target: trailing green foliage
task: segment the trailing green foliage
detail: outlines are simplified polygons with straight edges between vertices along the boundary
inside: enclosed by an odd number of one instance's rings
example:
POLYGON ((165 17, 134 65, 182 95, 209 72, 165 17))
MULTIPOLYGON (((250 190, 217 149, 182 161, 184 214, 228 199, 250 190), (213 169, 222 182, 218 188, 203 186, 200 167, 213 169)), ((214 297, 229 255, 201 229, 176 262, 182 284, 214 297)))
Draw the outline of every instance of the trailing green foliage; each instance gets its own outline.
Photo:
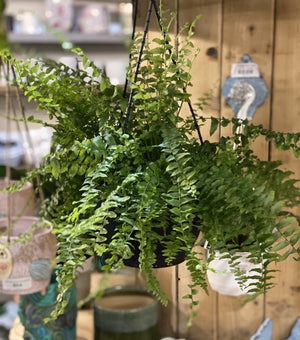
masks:
POLYGON ((252 298, 272 287, 273 271, 268 268, 270 263, 284 260, 291 255, 299 261, 299 248, 300 228, 290 214, 282 214, 282 208, 298 206, 299 192, 291 172, 280 170, 280 161, 262 161, 251 150, 251 143, 260 136, 280 150, 293 150, 295 156, 299 157, 299 133, 279 133, 243 121, 200 117, 210 94, 205 95, 198 103, 199 113, 195 113, 198 122, 206 128, 210 119, 210 135, 219 132, 221 127, 232 125, 233 136, 221 136, 218 142, 204 141, 203 145, 194 136, 197 131, 193 117, 182 117, 181 108, 190 102, 191 94, 186 90, 192 85, 190 72, 192 63, 197 54, 191 41, 193 25, 183 30, 179 50, 175 49, 180 37, 172 39, 163 20, 161 37, 146 43, 138 74, 133 73, 137 66, 141 36, 137 36, 131 47, 131 61, 128 73, 133 102, 128 106, 129 93, 123 94, 123 89, 110 84, 109 79, 78 49, 73 51, 92 72, 76 71, 50 60, 43 60, 43 65, 15 60, 11 55, 2 53, 2 58, 13 65, 19 75, 19 84, 30 101, 34 100, 40 110, 45 110, 52 121, 43 124, 54 128, 52 149, 40 169, 32 171, 19 184, 40 174, 43 185, 51 183, 55 189, 44 205, 41 215, 53 223, 58 240, 57 258, 59 291, 56 311, 51 316, 55 317, 63 312, 67 291, 73 285, 78 269, 88 257, 96 255, 105 259, 104 271, 114 271, 120 268, 138 251, 138 265, 145 274, 147 287, 166 305, 167 299, 153 273, 160 250, 166 264, 170 266, 179 254, 185 253, 187 268, 191 274, 190 293, 184 297, 191 299, 192 316, 195 315, 196 295, 199 288, 207 292, 206 271, 210 270, 202 255, 194 246, 200 232, 211 247, 210 261, 215 255, 214 249, 218 248, 229 257, 241 287, 246 283, 246 275, 237 269, 238 252, 247 251, 252 262, 262 264, 262 268, 252 272, 251 276, 258 279, 255 284, 251 284, 252 298), (241 124, 245 125, 243 133, 235 133, 241 124))

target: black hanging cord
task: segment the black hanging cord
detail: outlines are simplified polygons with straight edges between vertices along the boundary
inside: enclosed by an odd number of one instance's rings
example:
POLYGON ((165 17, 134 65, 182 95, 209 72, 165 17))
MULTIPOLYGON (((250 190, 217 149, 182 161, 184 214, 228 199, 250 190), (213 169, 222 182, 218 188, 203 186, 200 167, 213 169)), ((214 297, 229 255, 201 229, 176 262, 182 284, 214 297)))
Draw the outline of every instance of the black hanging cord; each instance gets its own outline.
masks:
MULTIPOLYGON (((142 40, 141 44, 138 58, 134 76, 134 82, 136 82, 140 65, 141 63, 142 55, 146 40, 146 37, 148 32, 151 15, 152 11, 152 7, 153 3, 152 0, 149 0, 149 4, 146 21, 142 40)), ((125 113, 125 121, 123 129, 123 134, 125 134, 126 133, 129 117, 131 107, 133 102, 133 97, 134 91, 135 90, 131 89, 128 104, 125 113)))
MULTIPOLYGON (((187 103, 193 118, 195 126, 201 145, 203 145, 203 139, 201 134, 199 125, 198 124, 194 110, 190 101, 190 99, 187 103)), ((162 31, 161 20, 161 19, 157 5, 155 0, 151 0, 153 4, 158 22, 161 31, 162 31)), ((177 64, 175 60, 172 57, 172 62, 173 62, 175 66, 177 64)), ((168 49, 168 50, 170 54, 172 53, 171 49, 168 49)), ((169 41, 165 40, 167 45, 169 44, 169 41)), ((186 93, 186 88, 183 88, 184 92, 186 93)), ((164 36, 165 39, 165 32, 163 32, 164 36)))
MULTIPOLYGON (((155 11, 159 26, 162 32, 161 19, 157 5, 156 0, 149 0, 149 4, 143 37, 140 49, 137 63, 134 77, 134 81, 136 82, 141 61, 147 33, 148 33, 149 26, 152 10, 152 5, 155 11)), ((130 112, 131 106, 132 106, 134 90, 132 88, 131 90, 128 103, 125 114, 125 121, 123 129, 123 134, 125 134, 127 129, 130 112)), ((194 110, 190 101, 188 101, 188 106, 192 115, 197 133, 200 141, 201 145, 203 145, 203 139, 201 133, 200 128, 198 124, 194 110)), ((137 16, 138 0, 135 0, 134 14, 133 21, 133 27, 132 40, 134 39, 135 33, 137 16)), ((124 97, 126 96, 126 92, 128 84, 128 80, 126 77, 126 81, 124 91, 124 97)), ((176 65, 176 61, 172 58, 172 62, 176 65)), ((165 44, 170 44, 167 40, 165 44)), ((171 49, 169 49, 169 53, 172 53, 171 49)), ((165 32, 163 32, 164 36, 165 39, 165 32)), ((184 87, 184 93, 186 90, 184 87)))
MULTIPOLYGON (((133 0, 134 5, 133 12, 133 27, 132 32, 131 41, 133 41, 135 37, 136 26, 137 20, 138 2, 138 0, 133 0)), ((124 99, 126 96, 126 95, 128 84, 128 80, 127 76, 126 76, 124 88, 123 95, 124 99)), ((129 55, 129 64, 131 60, 131 52, 129 55)))

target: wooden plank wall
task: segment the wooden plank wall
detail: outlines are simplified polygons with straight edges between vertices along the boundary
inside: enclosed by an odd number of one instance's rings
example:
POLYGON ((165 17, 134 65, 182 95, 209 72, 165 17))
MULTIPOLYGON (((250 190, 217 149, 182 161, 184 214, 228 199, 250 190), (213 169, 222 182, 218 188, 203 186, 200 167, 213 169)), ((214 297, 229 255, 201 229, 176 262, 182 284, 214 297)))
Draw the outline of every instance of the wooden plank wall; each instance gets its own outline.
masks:
MULTIPOLYGON (((295 132, 300 130, 300 81, 300 0, 163 0, 164 7, 176 12, 176 21, 174 27, 174 33, 186 22, 190 22, 199 14, 203 14, 195 28, 194 43, 201 51, 192 68, 193 84, 192 92, 194 101, 205 93, 213 89, 213 96, 209 107, 205 110, 205 114, 219 116, 232 117, 232 110, 225 102, 220 90, 226 78, 230 73, 231 64, 239 61, 243 54, 247 53, 259 67, 269 90, 269 94, 264 104, 256 112, 252 122, 277 130, 295 132)), ((248 304, 244 307, 240 306, 237 298, 224 296, 211 291, 209 297, 200 291, 198 295, 200 306, 192 327, 186 331, 185 326, 189 312, 188 303, 179 298, 187 293, 186 289, 189 279, 184 264, 172 268, 157 270, 156 274, 169 298, 169 307, 161 309, 161 335, 194 340, 248 340, 266 318, 273 319, 273 340, 285 340, 300 313, 299 263, 291 260, 277 266, 281 271, 276 277, 277 286, 267 294, 248 304)), ((300 164, 290 155, 284 155, 263 145, 259 140, 255 145, 255 151, 262 159, 282 159, 284 167, 295 172, 295 177, 300 178, 300 164)), ((139 8, 138 17, 139 27, 143 27, 149 1, 143 0, 139 8)), ((151 38, 157 33, 157 24, 152 17, 151 26, 151 38)), ((207 137, 205 129, 202 134, 207 137)), ((299 209, 296 214, 300 215, 299 209)))

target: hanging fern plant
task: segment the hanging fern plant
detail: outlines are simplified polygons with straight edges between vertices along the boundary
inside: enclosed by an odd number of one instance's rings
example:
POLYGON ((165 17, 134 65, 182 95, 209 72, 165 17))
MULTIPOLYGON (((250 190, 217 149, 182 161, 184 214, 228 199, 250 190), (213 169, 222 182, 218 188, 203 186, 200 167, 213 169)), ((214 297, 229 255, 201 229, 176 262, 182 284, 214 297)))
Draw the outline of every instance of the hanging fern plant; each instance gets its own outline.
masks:
MULTIPOLYGON (((53 146, 43 165, 20 181, 20 185, 39 174, 42 184, 55 183, 55 190, 44 206, 41 214, 54 224, 58 242, 56 264, 59 269, 57 305, 52 317, 61 314, 66 303, 65 296, 74 283, 78 269, 87 258, 95 255, 106 260, 102 270, 114 272, 136 256, 138 266, 145 274, 147 287, 166 305, 167 299, 153 273, 160 255, 166 265, 172 265, 179 254, 185 254, 186 265, 192 276, 191 293, 185 297, 192 299, 191 306, 196 306, 195 295, 199 287, 207 292, 206 272, 210 269, 194 247, 197 235, 201 233, 211 247, 211 259, 217 248, 230 257, 233 268, 239 257, 238 252, 248 251, 251 262, 264 264, 252 273, 258 280, 250 287, 253 298, 273 286, 270 263, 284 260, 291 255, 299 261, 299 247, 300 229, 292 215, 282 215, 282 208, 298 206, 299 190, 290 172, 279 170, 279 161, 262 161, 251 151, 251 143, 261 134, 279 149, 292 150, 299 157, 299 133, 291 134, 276 133, 243 121, 201 117, 192 107, 190 94, 187 90, 191 85, 191 66, 198 53, 191 41, 194 23, 182 30, 186 35, 182 37, 178 51, 179 36, 172 39, 169 31, 170 21, 161 20, 161 37, 150 42, 140 35, 136 36, 131 47, 131 58, 128 73, 130 91, 125 91, 112 85, 107 77, 78 49, 73 51, 83 62, 84 67, 93 69, 92 75, 83 70, 79 72, 49 60, 43 60, 43 66, 16 60, 8 53, 2 53, 2 59, 10 62, 19 75, 19 83, 28 99, 36 102, 38 109, 45 110, 52 121, 43 123, 30 116, 29 121, 42 123, 54 129, 53 146), (220 137, 218 142, 203 141, 200 130, 207 120, 211 120, 210 129, 211 136, 222 126, 232 125, 233 137, 220 137), (190 117, 183 117, 180 112, 185 104, 191 111, 190 117), (243 134, 235 132, 240 124, 246 125, 243 134)), ((246 282, 243 273, 236 271, 240 284, 246 282)))

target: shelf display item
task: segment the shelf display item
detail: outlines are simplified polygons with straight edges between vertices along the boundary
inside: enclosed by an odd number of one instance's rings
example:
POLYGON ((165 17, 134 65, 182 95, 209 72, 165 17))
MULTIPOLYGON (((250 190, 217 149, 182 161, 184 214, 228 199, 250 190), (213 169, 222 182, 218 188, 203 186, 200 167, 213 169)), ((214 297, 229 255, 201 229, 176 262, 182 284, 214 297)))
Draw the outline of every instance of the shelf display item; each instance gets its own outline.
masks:
POLYGON ((46 0, 45 5, 45 15, 47 24, 52 28, 56 29, 60 31, 70 31, 73 25, 74 11, 74 5, 73 0, 46 0))
POLYGON ((6 132, 0 132, 0 163, 1 165, 5 165, 9 162, 10 166, 14 168, 18 167, 22 161, 23 155, 24 157, 24 152, 22 146, 22 142, 17 132, 13 133, 13 132, 8 133, 6 132))
POLYGON ((116 339, 129 340, 149 340, 158 339, 158 301, 147 291, 146 287, 138 286, 115 286, 106 289, 102 297, 95 301, 94 308, 95 340, 105 339, 118 340, 116 339))
POLYGON ((79 11, 77 19, 77 27, 80 32, 88 34, 104 33, 108 33, 109 25, 109 14, 104 4, 98 4, 90 4, 82 7, 79 11))
POLYGON ((46 293, 44 296, 39 292, 22 296, 20 300, 18 313, 22 324, 24 328, 23 334, 25 339, 35 340, 36 339, 51 339, 72 340, 76 340, 76 319, 77 315, 76 302, 76 290, 75 285, 70 291, 70 299, 67 304, 65 312, 56 319, 47 323, 43 323, 43 319, 50 316, 51 312, 55 307, 55 303, 57 294, 57 286, 55 269, 53 270, 50 283, 46 289, 46 293))
POLYGON ((47 221, 41 221, 35 217, 30 217, 26 216, 20 218, 12 217, 10 222, 8 218, 0 218, 0 231, 1 235, 0 242, 0 293, 3 294, 21 295, 34 293, 46 288, 50 281, 52 266, 52 261, 54 260, 56 252, 56 238, 52 231, 52 225, 47 221))

